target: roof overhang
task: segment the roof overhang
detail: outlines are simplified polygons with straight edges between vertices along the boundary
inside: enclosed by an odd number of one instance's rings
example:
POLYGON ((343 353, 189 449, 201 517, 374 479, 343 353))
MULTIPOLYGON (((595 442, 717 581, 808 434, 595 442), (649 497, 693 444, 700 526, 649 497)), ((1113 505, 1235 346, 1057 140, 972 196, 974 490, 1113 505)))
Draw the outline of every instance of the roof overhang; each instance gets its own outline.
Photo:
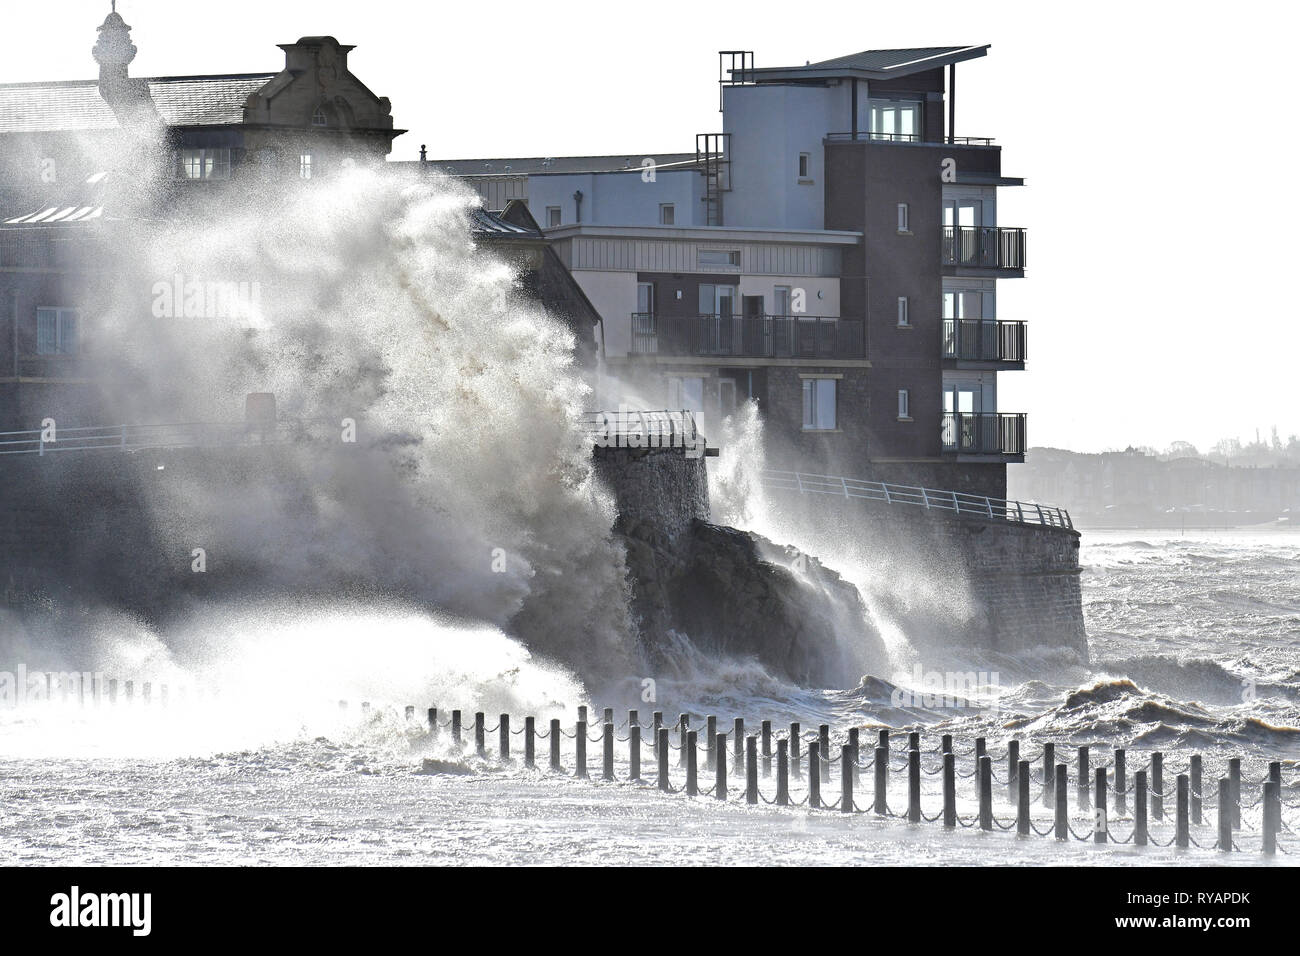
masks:
POLYGON ((773 82, 785 80, 797 81, 852 78, 871 80, 893 79, 926 71, 985 56, 991 44, 985 44, 959 48, 878 68, 867 68, 829 61, 791 67, 753 68, 736 68, 728 71, 736 82, 773 82))

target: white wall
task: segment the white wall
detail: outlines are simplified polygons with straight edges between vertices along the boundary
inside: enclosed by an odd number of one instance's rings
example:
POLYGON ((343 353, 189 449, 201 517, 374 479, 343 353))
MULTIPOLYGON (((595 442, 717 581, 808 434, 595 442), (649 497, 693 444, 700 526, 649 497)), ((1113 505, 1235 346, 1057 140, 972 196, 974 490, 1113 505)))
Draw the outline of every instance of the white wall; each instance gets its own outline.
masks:
POLYGON ((831 132, 847 132, 851 129, 849 85, 841 84, 833 87, 757 86, 724 87, 724 132, 730 133, 731 191, 724 195, 724 225, 763 228, 824 229, 824 137, 831 132), (809 183, 798 181, 798 157, 801 152, 810 153, 809 183))
POLYGON ((628 354, 631 341, 631 315, 636 309, 637 276, 635 272, 623 272, 578 270, 573 272, 573 276, 601 316, 605 335, 606 355, 610 357, 620 357, 628 354))
POLYGON ((699 198, 702 194, 703 177, 694 170, 655 170, 655 182, 644 182, 641 171, 588 174, 533 174, 528 178, 529 209, 544 229, 547 225, 546 212, 547 206, 561 206, 564 225, 577 222, 574 192, 579 190, 583 193, 581 220, 584 224, 620 226, 659 225, 660 203, 672 203, 675 207, 675 225, 686 226, 701 224, 703 209, 699 198))
POLYGON ((784 276, 763 275, 759 276, 742 276, 739 285, 740 296, 764 295, 764 311, 771 314, 774 308, 774 287, 787 286, 793 289, 801 288, 805 290, 805 314, 812 316, 840 317, 839 278, 833 277, 784 276), (823 294, 818 299, 818 292, 823 294))

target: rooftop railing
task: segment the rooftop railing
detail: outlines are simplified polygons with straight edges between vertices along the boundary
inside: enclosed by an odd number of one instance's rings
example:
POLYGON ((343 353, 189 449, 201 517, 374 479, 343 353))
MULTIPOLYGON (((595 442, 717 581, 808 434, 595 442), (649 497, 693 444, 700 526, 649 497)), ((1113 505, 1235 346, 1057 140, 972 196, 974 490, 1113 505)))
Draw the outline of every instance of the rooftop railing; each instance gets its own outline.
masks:
POLYGON ((994 146, 994 139, 990 137, 946 136, 928 140, 918 133, 890 133, 860 131, 827 133, 826 140, 833 142, 853 142, 857 141, 868 142, 903 143, 931 143, 939 145, 994 146))

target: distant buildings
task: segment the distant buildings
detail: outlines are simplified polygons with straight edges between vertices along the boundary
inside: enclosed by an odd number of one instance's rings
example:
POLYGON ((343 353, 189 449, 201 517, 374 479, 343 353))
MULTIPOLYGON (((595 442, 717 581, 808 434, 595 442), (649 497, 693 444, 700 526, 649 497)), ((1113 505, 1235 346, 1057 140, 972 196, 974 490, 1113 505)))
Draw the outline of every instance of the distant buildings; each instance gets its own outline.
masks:
POLYGON ((954 91, 957 63, 985 56, 988 46, 867 51, 805 66, 757 68, 750 52, 726 52, 719 61, 722 132, 698 134, 694 152, 619 156, 510 158, 427 161, 475 186, 490 209, 524 201, 602 317, 606 372, 600 403, 692 408, 709 419, 725 415, 746 399, 756 399, 764 414, 771 458, 778 466, 1005 496, 1005 464, 1023 460, 1026 416, 1000 408, 997 373, 1025 367, 1025 324, 999 318, 996 280, 1024 275, 1024 230, 999 226, 997 190, 1023 181, 1001 175, 1000 148, 988 139, 956 135, 954 91))
POLYGON ((1235 525, 1290 523, 1300 512, 1300 467, 1232 467, 1195 457, 1165 459, 1137 450, 1086 454, 1050 448, 1033 448, 1011 481, 1012 497, 1044 501, 1069 501, 1075 522, 1085 527, 1193 527, 1235 525))

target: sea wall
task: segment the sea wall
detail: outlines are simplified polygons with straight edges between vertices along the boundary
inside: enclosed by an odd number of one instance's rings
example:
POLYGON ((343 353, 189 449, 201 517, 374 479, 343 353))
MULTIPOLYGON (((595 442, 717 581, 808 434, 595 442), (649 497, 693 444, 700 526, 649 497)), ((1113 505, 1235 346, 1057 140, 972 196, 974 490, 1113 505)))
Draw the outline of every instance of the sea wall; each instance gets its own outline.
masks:
POLYGON ((1012 653, 1038 648, 1062 649, 1086 661, 1088 652, 1080 586, 1079 533, 1073 530, 1007 522, 908 505, 771 490, 770 503, 803 538, 825 542, 824 559, 843 552, 867 567, 872 583, 872 598, 900 625, 912 643, 933 649, 961 645, 1012 653))

